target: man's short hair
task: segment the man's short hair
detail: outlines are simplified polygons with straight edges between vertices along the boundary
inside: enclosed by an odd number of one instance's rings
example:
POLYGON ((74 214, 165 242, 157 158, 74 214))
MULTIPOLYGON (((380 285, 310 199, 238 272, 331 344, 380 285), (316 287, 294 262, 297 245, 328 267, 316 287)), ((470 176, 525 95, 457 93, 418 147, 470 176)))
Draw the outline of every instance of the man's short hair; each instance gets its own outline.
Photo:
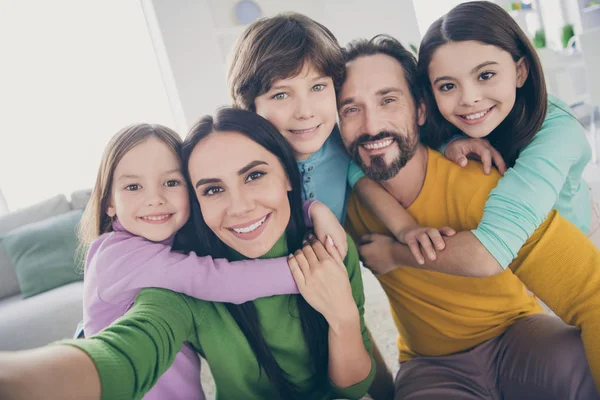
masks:
POLYGON ((358 39, 351 42, 342 50, 346 64, 360 57, 381 54, 387 55, 397 60, 401 65, 413 99, 416 105, 422 101, 422 92, 417 80, 417 63, 415 55, 408 50, 396 39, 388 35, 381 34, 375 36, 369 40, 365 39, 358 39))

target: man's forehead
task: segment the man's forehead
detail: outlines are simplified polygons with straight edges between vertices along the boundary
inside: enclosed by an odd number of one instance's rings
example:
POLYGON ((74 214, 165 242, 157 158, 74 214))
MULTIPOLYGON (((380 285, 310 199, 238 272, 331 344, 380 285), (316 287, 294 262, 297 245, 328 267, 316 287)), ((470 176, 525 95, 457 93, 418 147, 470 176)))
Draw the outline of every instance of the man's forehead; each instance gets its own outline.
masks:
POLYGON ((346 78, 340 92, 341 102, 346 97, 381 95, 381 91, 387 88, 398 88, 402 90, 407 90, 407 85, 402 66, 397 60, 390 56, 383 54, 360 56, 346 65, 346 78))

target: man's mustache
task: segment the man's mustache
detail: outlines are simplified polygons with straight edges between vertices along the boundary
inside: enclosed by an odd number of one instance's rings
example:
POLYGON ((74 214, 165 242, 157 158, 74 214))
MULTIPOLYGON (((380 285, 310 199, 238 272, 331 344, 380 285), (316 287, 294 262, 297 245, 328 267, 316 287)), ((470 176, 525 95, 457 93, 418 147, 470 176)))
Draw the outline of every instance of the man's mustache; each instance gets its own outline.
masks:
POLYGON ((396 139, 398 135, 394 132, 390 131, 382 131, 375 135, 363 134, 357 139, 356 144, 359 145, 371 142, 374 142, 382 140, 388 138, 396 139))

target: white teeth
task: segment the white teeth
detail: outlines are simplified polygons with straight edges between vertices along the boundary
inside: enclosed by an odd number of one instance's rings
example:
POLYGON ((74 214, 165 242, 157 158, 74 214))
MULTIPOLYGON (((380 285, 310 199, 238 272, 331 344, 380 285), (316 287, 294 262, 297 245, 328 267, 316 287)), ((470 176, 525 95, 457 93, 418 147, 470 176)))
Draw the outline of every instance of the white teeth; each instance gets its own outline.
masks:
POLYGON ((392 139, 388 139, 380 142, 370 143, 366 143, 362 145, 368 150, 372 150, 384 148, 390 146, 393 141, 392 139))
POLYGON ((238 233, 248 233, 253 231, 263 224, 267 217, 268 216, 264 216, 261 220, 247 227, 243 228, 233 228, 234 231, 238 233))
POLYGON ((293 133, 300 134, 308 133, 313 131, 319 126, 311 128, 302 130, 289 130, 293 133))
POLYGON ((172 214, 164 214, 166 215, 154 216, 145 216, 141 217, 142 219, 154 221, 158 221, 163 220, 169 217, 172 214))
POLYGON ((489 111, 488 109, 487 111, 473 114, 469 115, 466 115, 464 118, 468 120, 473 120, 478 119, 482 117, 488 113, 486 112, 490 112, 489 111))

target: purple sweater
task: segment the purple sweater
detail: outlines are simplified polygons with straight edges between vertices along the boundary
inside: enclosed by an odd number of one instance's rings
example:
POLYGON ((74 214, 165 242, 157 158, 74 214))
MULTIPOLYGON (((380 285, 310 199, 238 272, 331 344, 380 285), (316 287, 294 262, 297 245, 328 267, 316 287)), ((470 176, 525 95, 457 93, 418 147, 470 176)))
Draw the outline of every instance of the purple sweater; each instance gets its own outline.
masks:
MULTIPOLYGON (((151 287, 167 289, 208 301, 240 304, 257 298, 283 294, 297 294, 298 290, 285 258, 230 262, 225 259, 214 260, 210 257, 199 257, 193 252, 187 255, 171 251, 172 237, 162 242, 153 242, 127 232, 119 222, 113 223, 114 232, 106 233, 92 243, 87 256, 84 275, 84 331, 86 336, 92 336, 111 324, 132 306, 140 289, 151 287)), ((204 399, 200 381, 200 363, 197 353, 186 344, 177 355, 173 364, 162 376, 154 387, 144 396, 144 400, 165 399, 204 399)))

